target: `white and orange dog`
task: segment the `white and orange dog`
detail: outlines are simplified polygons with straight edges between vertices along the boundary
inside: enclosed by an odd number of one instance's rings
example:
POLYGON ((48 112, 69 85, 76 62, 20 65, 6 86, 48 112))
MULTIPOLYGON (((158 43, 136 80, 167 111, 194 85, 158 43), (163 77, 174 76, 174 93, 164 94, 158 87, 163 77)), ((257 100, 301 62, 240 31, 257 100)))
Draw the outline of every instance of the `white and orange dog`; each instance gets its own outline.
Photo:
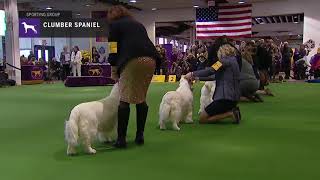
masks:
POLYGON ((82 142, 85 152, 89 154, 95 154, 96 150, 92 146, 93 142, 98 139, 100 142, 111 141, 114 133, 117 126, 117 119, 118 106, 120 101, 119 94, 119 89, 118 84, 115 84, 109 96, 105 98, 98 101, 94 101, 80 104, 74 107, 71 112, 69 119, 65 124, 65 138, 68 145, 67 151, 67 155, 73 155, 77 154, 76 147, 82 142))
POLYGON ((199 113, 203 112, 208 105, 213 102, 213 95, 215 91, 216 85, 216 81, 206 81, 201 90, 200 104, 200 108, 198 113, 201 114, 199 113))
POLYGON ((192 115, 193 107, 193 101, 192 82, 191 82, 184 78, 181 78, 179 86, 176 91, 171 91, 166 93, 163 97, 162 101, 160 105, 159 114, 159 123, 161 131, 166 129, 166 123, 170 121, 172 124, 173 130, 177 130, 178 131, 180 130, 179 126, 178 126, 180 122, 191 123, 193 123, 192 115))

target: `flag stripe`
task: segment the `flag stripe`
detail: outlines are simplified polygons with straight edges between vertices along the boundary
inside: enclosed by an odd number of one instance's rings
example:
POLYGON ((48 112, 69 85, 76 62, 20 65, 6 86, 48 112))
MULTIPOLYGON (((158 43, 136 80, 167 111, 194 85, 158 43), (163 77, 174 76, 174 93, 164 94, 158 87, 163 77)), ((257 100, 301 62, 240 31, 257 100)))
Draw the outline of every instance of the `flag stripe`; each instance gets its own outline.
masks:
POLYGON ((216 27, 208 28, 210 27, 206 28, 197 28, 197 31, 207 31, 222 30, 229 30, 236 29, 234 30, 243 29, 252 28, 252 25, 246 25, 248 26, 244 26, 230 27, 216 27))
POLYGON ((239 11, 243 11, 252 10, 252 8, 250 7, 243 7, 245 8, 239 7, 241 8, 227 9, 219 9, 219 13, 224 12, 230 12, 239 11))
POLYGON ((220 24, 204 25, 197 25, 197 28, 203 28, 218 27, 232 27, 241 26, 245 26, 250 25, 251 27, 252 23, 251 22, 247 22, 245 23, 229 24, 220 24))
POLYGON ((207 34, 212 33, 225 33, 240 32, 245 32, 250 31, 253 29, 251 28, 245 28, 243 29, 236 29, 224 30, 226 29, 220 30, 201 30, 196 32, 199 33, 209 33, 207 34))
POLYGON ((229 15, 220 15, 219 13, 219 17, 218 20, 220 20, 220 18, 235 18, 248 16, 252 16, 252 14, 250 13, 245 13, 247 14, 243 14, 229 15))
POLYGON ((196 25, 208 25, 223 24, 235 24, 244 23, 248 23, 248 24, 252 23, 252 20, 250 19, 245 19, 247 20, 242 20, 228 21, 224 21, 208 22, 196 22, 196 25))
MULTIPOLYGON (((197 39, 213 39, 221 37, 222 36, 198 36, 197 39)), ((249 34, 248 35, 244 35, 234 36, 227 36, 230 38, 249 38, 253 35, 249 34)))
POLYGON ((251 35, 251 31, 245 31, 247 32, 243 32, 229 33, 197 33, 198 38, 200 36, 234 36, 247 35, 251 35))
POLYGON ((251 22, 252 21, 252 17, 250 16, 244 16, 242 17, 227 18, 218 18, 219 21, 229 21, 244 20, 249 20, 251 22))
POLYGON ((251 7, 252 9, 252 5, 250 4, 245 4, 243 5, 219 5, 219 9, 234 9, 238 8, 251 7))

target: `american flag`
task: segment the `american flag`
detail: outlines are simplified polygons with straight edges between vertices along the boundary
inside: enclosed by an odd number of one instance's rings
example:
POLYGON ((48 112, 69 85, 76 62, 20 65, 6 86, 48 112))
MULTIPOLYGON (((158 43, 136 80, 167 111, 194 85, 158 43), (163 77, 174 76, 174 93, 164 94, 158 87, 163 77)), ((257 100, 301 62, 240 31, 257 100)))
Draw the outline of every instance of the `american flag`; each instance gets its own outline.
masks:
POLYGON ((199 8, 196 9, 196 33, 197 39, 208 39, 215 38, 223 36, 227 36, 231 38, 251 37, 252 31, 252 4, 244 4, 232 5, 224 4, 220 4, 217 7, 199 8))

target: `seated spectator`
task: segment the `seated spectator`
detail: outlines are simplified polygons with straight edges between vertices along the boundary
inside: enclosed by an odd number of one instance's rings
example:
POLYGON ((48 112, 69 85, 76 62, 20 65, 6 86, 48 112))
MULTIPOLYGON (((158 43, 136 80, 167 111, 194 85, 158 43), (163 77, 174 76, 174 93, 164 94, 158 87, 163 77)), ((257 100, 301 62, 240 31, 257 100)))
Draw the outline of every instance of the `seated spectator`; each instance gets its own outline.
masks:
POLYGON ((192 54, 190 50, 189 50, 186 55, 186 60, 190 65, 191 71, 196 71, 198 66, 198 61, 194 55, 192 54))
POLYGON ((314 78, 319 78, 320 76, 320 48, 317 49, 317 54, 316 54, 312 57, 310 62, 311 66, 310 72, 311 70, 312 74, 313 72, 314 78))
POLYGON ((32 61, 33 57, 35 59, 36 58, 33 51, 30 51, 30 53, 28 57, 28 61, 32 61))

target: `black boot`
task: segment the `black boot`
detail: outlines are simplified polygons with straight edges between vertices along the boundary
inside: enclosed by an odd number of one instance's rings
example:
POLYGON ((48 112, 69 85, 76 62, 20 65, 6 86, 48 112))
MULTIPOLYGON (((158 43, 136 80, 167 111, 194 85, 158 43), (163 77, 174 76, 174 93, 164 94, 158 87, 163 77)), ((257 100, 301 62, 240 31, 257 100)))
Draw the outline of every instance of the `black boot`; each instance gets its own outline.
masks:
POLYGON ((117 129, 118 137, 116 142, 113 146, 117 148, 126 148, 127 145, 126 140, 127 129, 129 118, 130 113, 130 109, 129 105, 127 106, 119 106, 118 113, 118 125, 117 129))
POLYGON ((136 105, 137 123, 137 129, 136 134, 135 143, 139 145, 143 145, 144 143, 144 130, 147 117, 148 111, 148 107, 146 103, 144 103, 136 105))

